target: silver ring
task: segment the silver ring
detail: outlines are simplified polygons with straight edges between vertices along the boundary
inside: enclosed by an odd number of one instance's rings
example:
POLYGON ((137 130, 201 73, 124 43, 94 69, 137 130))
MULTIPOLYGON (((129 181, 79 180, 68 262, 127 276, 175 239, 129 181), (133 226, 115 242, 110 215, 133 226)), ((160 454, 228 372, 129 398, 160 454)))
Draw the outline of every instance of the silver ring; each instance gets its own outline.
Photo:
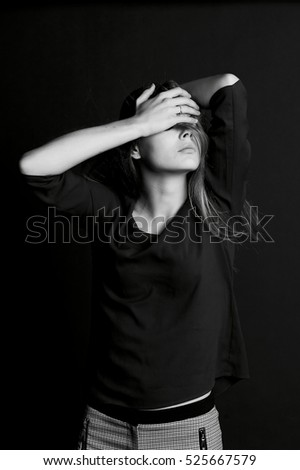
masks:
POLYGON ((182 114, 181 106, 179 105, 178 104, 179 109, 179 113, 177 114, 182 114))

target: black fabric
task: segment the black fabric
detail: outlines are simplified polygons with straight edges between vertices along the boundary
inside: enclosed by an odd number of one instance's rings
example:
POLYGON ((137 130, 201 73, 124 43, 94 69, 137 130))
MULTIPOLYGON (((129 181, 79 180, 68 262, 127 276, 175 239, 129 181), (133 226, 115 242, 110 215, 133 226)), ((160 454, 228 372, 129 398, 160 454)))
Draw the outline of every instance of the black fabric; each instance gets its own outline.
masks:
POLYGON ((212 97, 210 101, 210 107, 212 114, 211 126, 208 133, 210 139, 209 144, 209 153, 208 164, 206 170, 206 184, 212 191, 219 205, 219 209, 225 211, 229 210, 232 215, 240 214, 246 196, 247 182, 247 178, 251 153, 251 148, 248 139, 248 134, 249 128, 247 116, 247 93, 245 87, 239 79, 233 86, 229 86, 219 89, 212 97))
MULTIPOLYGON (((139 408, 155 408, 174 405, 200 396, 212 389, 218 394, 231 384, 249 376, 247 357, 239 320, 233 285, 233 269, 235 245, 227 240, 212 240, 209 233, 193 212, 188 198, 159 235, 150 235, 138 229, 132 217, 134 202, 119 195, 118 191, 87 179, 70 170, 61 175, 42 177, 28 176, 27 181, 44 202, 72 214, 97 216, 97 235, 93 244, 93 318, 90 362, 91 370, 90 398, 94 403, 139 408)), ((210 99, 211 120, 209 152, 207 161, 206 184, 221 209, 235 215, 240 213, 246 193, 246 179, 250 155, 250 147, 247 137, 248 133, 246 91, 242 82, 238 81, 233 85, 220 88, 210 99)))
POLYGON ((89 402, 90 406, 100 412, 110 417, 124 421, 133 425, 142 424, 154 424, 171 422, 188 419, 202 415, 210 411, 215 405, 214 395, 212 391, 209 396, 196 402, 172 408, 160 410, 141 410, 134 408, 124 407, 116 405, 99 405, 98 401, 94 404, 89 402))

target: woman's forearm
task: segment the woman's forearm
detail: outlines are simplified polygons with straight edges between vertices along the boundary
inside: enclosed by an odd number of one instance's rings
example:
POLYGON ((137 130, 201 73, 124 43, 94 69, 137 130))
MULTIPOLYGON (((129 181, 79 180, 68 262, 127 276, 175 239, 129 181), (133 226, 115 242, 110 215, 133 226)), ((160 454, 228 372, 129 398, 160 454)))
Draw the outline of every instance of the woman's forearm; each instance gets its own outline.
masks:
POLYGON ((196 100, 200 107, 205 108, 209 108, 209 102, 214 93, 221 88, 225 86, 232 85, 240 79, 233 74, 229 73, 219 74, 202 78, 182 84, 181 86, 190 93, 195 100, 196 100))
POLYGON ((88 128, 72 132, 55 139, 40 147, 25 153, 19 163, 20 170, 23 174, 41 176, 60 174, 90 158, 129 142, 166 130, 181 122, 196 123, 199 113, 198 106, 186 90, 177 87, 151 98, 155 88, 153 84, 142 93, 136 101, 136 112, 134 116, 107 124, 88 128), (179 106, 183 106, 187 112, 181 115, 177 111, 179 106))
POLYGON ((140 137, 142 132, 138 121, 134 117, 107 124, 79 130, 59 137, 40 147, 27 152, 22 157, 19 164, 20 170, 23 174, 41 176, 59 174, 92 157, 140 137))

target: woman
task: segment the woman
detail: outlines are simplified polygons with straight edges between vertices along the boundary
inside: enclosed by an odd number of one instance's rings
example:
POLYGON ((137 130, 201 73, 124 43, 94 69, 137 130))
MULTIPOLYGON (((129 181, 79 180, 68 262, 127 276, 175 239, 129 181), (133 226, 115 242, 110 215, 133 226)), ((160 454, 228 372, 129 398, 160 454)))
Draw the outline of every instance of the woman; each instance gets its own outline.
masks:
POLYGON ((179 86, 174 82, 153 85, 135 91, 123 103, 120 119, 111 123, 73 132, 26 153, 20 161, 20 169, 36 193, 44 202, 70 214, 95 216, 96 238, 93 248, 94 305, 91 346, 91 370, 88 403, 79 447, 91 449, 222 449, 222 434, 214 397, 236 381, 249 376, 247 360, 233 291, 234 251, 236 241, 249 232, 249 224, 241 222, 241 216, 247 215, 246 179, 251 149, 247 139, 246 90, 236 75, 225 73, 202 78, 179 86), (115 148, 120 150, 118 157, 122 172, 115 171, 115 181, 100 182, 79 174, 71 169, 76 165, 115 148), (210 128, 205 129, 201 109, 211 114, 210 128))

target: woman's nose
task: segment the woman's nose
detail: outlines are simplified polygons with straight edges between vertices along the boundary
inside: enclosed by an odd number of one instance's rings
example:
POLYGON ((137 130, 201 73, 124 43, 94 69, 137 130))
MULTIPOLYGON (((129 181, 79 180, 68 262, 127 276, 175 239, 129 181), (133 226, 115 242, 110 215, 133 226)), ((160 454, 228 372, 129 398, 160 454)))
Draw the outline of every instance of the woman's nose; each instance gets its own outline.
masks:
POLYGON ((180 135, 180 137, 183 139, 192 138, 192 134, 193 135, 191 130, 187 129, 183 129, 180 135))

